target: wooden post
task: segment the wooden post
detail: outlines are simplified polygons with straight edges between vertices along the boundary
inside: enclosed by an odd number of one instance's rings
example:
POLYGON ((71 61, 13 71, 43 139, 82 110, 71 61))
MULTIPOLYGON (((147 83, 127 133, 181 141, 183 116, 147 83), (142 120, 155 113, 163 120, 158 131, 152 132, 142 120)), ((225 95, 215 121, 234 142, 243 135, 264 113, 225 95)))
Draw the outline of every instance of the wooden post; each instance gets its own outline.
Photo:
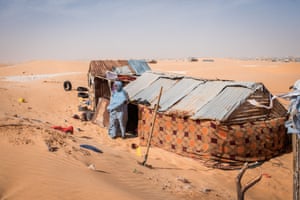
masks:
POLYGON ((162 95, 163 87, 161 87, 158 97, 157 104, 155 106, 153 115, 151 125, 151 129, 148 137, 147 146, 146 155, 145 153, 144 162, 143 160, 142 165, 146 166, 146 164, 148 157, 149 151, 151 144, 154 128, 157 112, 159 108, 159 106, 160 100, 162 95))
POLYGON ((299 173, 300 167, 299 160, 300 154, 299 150, 300 144, 300 140, 297 134, 293 134, 292 136, 293 154, 293 191, 294 189, 293 195, 293 199, 296 200, 300 200, 300 185, 299 187, 300 179, 299 173))

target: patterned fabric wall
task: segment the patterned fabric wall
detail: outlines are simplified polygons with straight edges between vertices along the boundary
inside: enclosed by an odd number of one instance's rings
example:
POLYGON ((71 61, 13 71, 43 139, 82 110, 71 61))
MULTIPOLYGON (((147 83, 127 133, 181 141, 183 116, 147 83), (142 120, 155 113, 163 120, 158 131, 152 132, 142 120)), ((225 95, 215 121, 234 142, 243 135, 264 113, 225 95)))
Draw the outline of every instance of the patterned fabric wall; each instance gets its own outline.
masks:
MULTIPOLYGON (((286 130, 284 126, 285 118, 279 118, 266 121, 247 123, 240 125, 236 125, 224 126, 215 121, 192 120, 187 118, 179 118, 175 116, 168 116, 158 113, 156 119, 151 144, 160 148, 186 156, 198 159, 203 159, 216 160, 224 162, 240 161, 245 162, 262 161, 273 157, 281 153, 284 149, 287 139, 286 130)), ((140 139, 140 143, 142 146, 146 145, 151 128, 152 115, 153 111, 143 105, 139 105, 139 111, 138 132, 140 139)))

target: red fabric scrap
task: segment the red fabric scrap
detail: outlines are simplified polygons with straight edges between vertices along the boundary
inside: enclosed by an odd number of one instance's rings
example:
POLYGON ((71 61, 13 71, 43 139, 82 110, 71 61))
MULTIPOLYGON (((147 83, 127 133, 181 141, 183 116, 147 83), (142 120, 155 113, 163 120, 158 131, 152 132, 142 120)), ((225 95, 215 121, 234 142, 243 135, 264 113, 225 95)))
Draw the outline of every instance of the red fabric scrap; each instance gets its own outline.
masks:
POLYGON ((53 129, 59 130, 66 133, 70 133, 73 134, 73 126, 64 127, 60 126, 52 126, 53 129))

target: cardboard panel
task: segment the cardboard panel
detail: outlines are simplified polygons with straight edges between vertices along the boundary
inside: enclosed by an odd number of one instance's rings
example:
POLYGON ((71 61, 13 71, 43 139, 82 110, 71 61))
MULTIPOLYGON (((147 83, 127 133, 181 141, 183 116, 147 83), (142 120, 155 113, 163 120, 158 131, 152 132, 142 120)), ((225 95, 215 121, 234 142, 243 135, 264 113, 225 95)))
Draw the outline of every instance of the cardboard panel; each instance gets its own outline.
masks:
POLYGON ((92 120, 93 123, 97 124, 102 127, 109 127, 109 114, 107 110, 107 106, 109 105, 109 100, 105 98, 100 98, 99 97, 98 102, 93 119, 92 120))

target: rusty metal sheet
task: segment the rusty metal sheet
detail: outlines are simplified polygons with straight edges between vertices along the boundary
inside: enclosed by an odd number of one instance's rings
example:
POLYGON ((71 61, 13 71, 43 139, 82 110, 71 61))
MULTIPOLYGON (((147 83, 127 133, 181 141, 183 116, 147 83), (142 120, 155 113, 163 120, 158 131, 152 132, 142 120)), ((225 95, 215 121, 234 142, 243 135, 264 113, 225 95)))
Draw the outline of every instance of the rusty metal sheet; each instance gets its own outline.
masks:
POLYGON ((180 114, 184 116, 188 116, 192 119, 214 119, 222 121, 226 119, 242 102, 260 86, 262 87, 262 84, 250 82, 241 82, 217 80, 207 80, 181 76, 174 74, 159 73, 151 71, 144 73, 142 76, 128 84, 125 88, 130 96, 130 100, 140 103, 149 103, 152 108, 156 102, 158 93, 163 85, 163 91, 160 103, 160 107, 159 111, 168 114, 180 114))
POLYGON ((159 77, 158 79, 151 84, 146 88, 141 91, 134 96, 134 100, 135 99, 142 102, 149 102, 151 105, 152 108, 156 102, 156 98, 157 98, 161 87, 163 86, 163 89, 162 98, 166 92, 170 88, 174 85, 176 84, 176 82, 180 79, 172 79, 159 77))
POLYGON ((171 87, 173 83, 175 83, 183 78, 183 76, 180 76, 172 74, 168 74, 160 72, 151 71, 147 71, 144 73, 138 78, 134 81, 130 82, 124 89, 127 91, 129 96, 132 101, 138 101, 136 100, 143 101, 150 101, 149 104, 150 102, 155 100, 155 98, 159 91, 161 86, 163 86, 164 90, 165 91, 171 87), (155 93, 157 90, 157 94, 153 94, 153 97, 151 93, 155 93), (148 91, 143 91, 146 90, 148 91))
POLYGON ((164 88, 164 92, 161 98, 159 111, 165 111, 169 109, 171 107, 177 102, 179 101, 186 96, 190 94, 190 92, 196 88, 202 81, 197 80, 190 78, 184 78, 180 80, 175 84, 171 88, 167 89, 164 88))
POLYGON ((97 76, 101 77, 105 77, 106 71, 112 71, 113 67, 120 67, 128 65, 128 61, 126 60, 95 60, 90 62, 89 71, 90 74, 95 77, 97 76))
POLYGON ((113 71, 117 69, 118 68, 122 68, 127 67, 130 72, 135 75, 140 75, 147 71, 151 71, 151 69, 147 63, 146 61, 140 60, 128 60, 130 61, 124 60, 95 60, 90 62, 89 71, 89 73, 93 76, 105 77, 106 71, 113 71))
POLYGON ((197 110, 198 110, 208 102, 212 100, 228 83, 229 82, 221 81, 199 81, 199 85, 187 95, 176 104, 172 107, 170 109, 168 112, 171 113, 182 112, 190 116, 195 114, 197 110))
POLYGON ((233 111, 243 103, 244 103, 246 98, 251 94, 253 93, 253 90, 249 88, 241 86, 235 86, 233 87, 226 87, 216 96, 210 101, 206 104, 201 107, 191 118, 192 119, 213 119, 217 120, 222 121, 226 120, 233 111))
POLYGON ((130 99, 135 99, 135 95, 145 89, 156 80, 161 76, 158 74, 153 73, 149 73, 145 72, 144 74, 134 81, 131 82, 126 86, 124 88, 127 92, 129 96, 130 99))

